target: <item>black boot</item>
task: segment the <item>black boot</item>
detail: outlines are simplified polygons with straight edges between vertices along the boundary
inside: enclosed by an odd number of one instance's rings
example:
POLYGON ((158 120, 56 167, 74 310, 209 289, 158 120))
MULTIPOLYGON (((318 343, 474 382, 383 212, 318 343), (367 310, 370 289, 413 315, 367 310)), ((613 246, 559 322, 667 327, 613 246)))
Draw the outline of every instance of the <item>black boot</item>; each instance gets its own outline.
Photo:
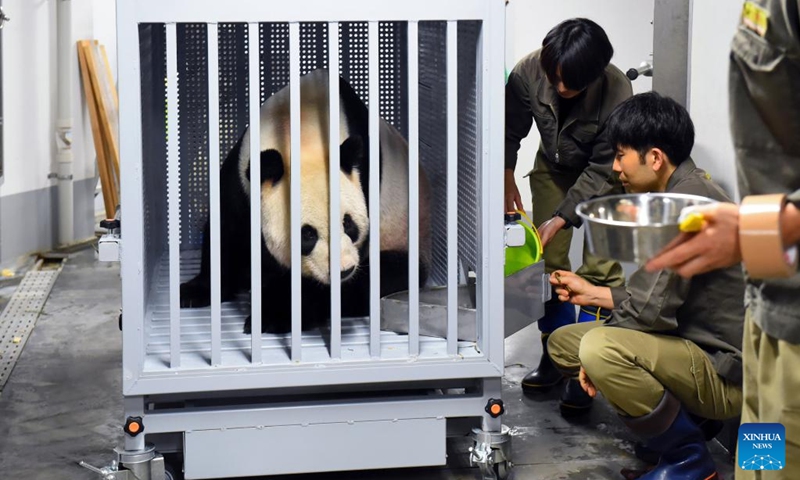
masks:
POLYGON ((645 438, 645 445, 660 454, 659 462, 654 468, 638 478, 642 480, 719 480, 714 461, 707 447, 703 432, 680 403, 669 391, 665 391, 661 401, 654 411, 646 415, 634 418, 620 415, 622 421, 635 433, 645 438))
MULTIPOLYGON (((724 425, 722 421, 718 420, 709 419, 690 414, 693 421, 698 425, 702 432, 706 442, 710 441, 716 437, 722 429, 724 425)), ((634 453, 636 457, 645 462, 654 465, 658 463, 660 455, 658 451, 653 450, 649 448, 642 442, 637 442, 634 446, 634 453)))
POLYGON ((581 386, 578 379, 569 379, 566 384, 563 392, 561 396, 559 406, 562 417, 567 418, 572 418, 584 415, 590 412, 593 402, 593 398, 586 393, 581 386))
POLYGON ((541 338, 543 347, 543 352, 538 367, 525 376, 521 383, 522 389, 524 393, 528 393, 543 392, 559 383, 565 377, 556 369, 549 356, 547 342, 549 334, 542 334, 541 338))

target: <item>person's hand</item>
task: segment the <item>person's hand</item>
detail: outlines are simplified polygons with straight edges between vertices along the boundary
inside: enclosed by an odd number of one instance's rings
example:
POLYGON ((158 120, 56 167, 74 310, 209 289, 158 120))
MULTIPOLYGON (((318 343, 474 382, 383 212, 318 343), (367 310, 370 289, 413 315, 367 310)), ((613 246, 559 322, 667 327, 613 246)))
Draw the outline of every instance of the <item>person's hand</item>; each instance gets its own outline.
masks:
POLYGON ((732 266, 742 261, 738 233, 739 221, 739 205, 728 203, 720 203, 703 208, 696 207, 695 211, 703 214, 704 224, 699 232, 693 233, 682 233, 665 247, 659 254, 647 262, 645 266, 646 271, 652 272, 662 269, 671 269, 681 276, 686 278, 713 270, 732 266))
POLYGON ((596 388, 587 374, 583 366, 581 366, 579 374, 579 382, 584 391, 591 397, 595 398, 597 394, 597 390, 596 388))
POLYGON ((538 228, 539 235, 541 239, 542 247, 543 248, 551 241, 556 234, 560 230, 566 225, 566 221, 561 216, 555 216, 552 218, 542 223, 538 228))
POLYGON ((518 210, 524 211, 524 208, 521 199, 520 193, 516 183, 513 170, 509 169, 505 169, 505 212, 514 212, 518 210))
POLYGON ((578 305, 590 305, 595 296, 594 294, 595 286, 583 278, 572 272, 562 270, 558 270, 551 273, 549 280, 551 284, 555 286, 555 291, 560 301, 567 302, 578 305))

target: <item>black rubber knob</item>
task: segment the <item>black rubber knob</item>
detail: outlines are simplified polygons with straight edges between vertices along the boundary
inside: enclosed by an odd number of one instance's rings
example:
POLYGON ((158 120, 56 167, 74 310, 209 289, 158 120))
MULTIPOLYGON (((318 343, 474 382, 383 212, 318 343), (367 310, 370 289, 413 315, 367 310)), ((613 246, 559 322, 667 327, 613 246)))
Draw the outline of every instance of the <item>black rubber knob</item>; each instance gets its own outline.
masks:
POLYGON ((133 437, 134 437, 143 432, 144 428, 142 417, 138 416, 132 416, 127 418, 124 428, 125 433, 133 437))
POLYGON ((634 68, 630 68, 626 73, 626 76, 631 80, 635 80, 639 75, 639 74, 638 70, 634 68))
POLYGON ((103 228, 110 229, 116 229, 120 228, 120 221, 116 219, 105 219, 100 222, 100 226, 103 228))
POLYGON ((505 215, 505 222, 506 224, 511 223, 513 223, 520 220, 522 218, 521 217, 520 213, 516 212, 507 212, 505 215))
POLYGON ((504 407, 503 401, 501 399, 497 399, 491 398, 487 403, 485 410, 492 418, 497 418, 505 412, 504 407))

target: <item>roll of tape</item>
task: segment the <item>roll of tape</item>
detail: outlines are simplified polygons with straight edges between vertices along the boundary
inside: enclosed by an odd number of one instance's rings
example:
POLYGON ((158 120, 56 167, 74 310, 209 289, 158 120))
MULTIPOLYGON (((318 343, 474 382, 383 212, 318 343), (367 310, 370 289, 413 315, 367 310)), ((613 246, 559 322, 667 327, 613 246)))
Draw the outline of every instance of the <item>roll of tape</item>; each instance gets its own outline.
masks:
POLYGON ((784 250, 780 227, 780 216, 785 203, 786 196, 782 194, 748 196, 744 198, 740 207, 739 233, 740 245, 743 261, 749 276, 756 279, 789 277, 797 272, 797 255, 784 250))

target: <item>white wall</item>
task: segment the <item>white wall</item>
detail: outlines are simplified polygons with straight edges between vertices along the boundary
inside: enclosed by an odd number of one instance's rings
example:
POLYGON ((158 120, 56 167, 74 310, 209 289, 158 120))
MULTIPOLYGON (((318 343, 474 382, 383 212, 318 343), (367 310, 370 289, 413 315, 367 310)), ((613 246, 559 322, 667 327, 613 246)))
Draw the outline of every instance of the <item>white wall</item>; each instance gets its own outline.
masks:
MULTIPOLYGON (((654 0, 560 0, 556 1, 534 0, 510 0, 507 6, 508 43, 506 64, 509 70, 520 59, 532 51, 541 47, 541 42, 549 30, 565 19, 576 17, 587 17, 599 24, 607 33, 615 52, 611 62, 624 72, 646 60, 652 60, 653 18, 654 0)), ((521 144, 515 174, 525 210, 531 209, 530 189, 527 178, 521 178, 532 168, 540 137, 534 124, 529 135, 521 144)), ((650 77, 640 77, 632 82, 634 93, 652 90, 652 82, 650 77)))
POLYGON ((690 65, 690 93, 689 108, 696 130, 696 139, 692 157, 698 165, 711 173, 712 177, 731 195, 738 198, 734 153, 729 128, 728 105, 728 66, 730 46, 741 11, 742 2, 736 1, 722 2, 697 0, 693 1, 690 65))
MULTIPOLYGON (((3 0, 3 8, 12 19, 3 30, 3 103, 5 123, 4 143, 5 181, 0 187, 0 197, 46 188, 55 185, 55 181, 47 178, 49 173, 55 171, 55 136, 57 77, 56 38, 56 0, 3 0)), ((73 93, 72 109, 73 129, 74 180, 95 178, 96 164, 91 129, 80 77, 75 42, 80 39, 96 39, 105 44, 112 62, 116 61, 115 4, 114 0, 72 0, 72 78, 69 79, 73 93)), ((115 63, 111 67, 116 71, 115 63)))

